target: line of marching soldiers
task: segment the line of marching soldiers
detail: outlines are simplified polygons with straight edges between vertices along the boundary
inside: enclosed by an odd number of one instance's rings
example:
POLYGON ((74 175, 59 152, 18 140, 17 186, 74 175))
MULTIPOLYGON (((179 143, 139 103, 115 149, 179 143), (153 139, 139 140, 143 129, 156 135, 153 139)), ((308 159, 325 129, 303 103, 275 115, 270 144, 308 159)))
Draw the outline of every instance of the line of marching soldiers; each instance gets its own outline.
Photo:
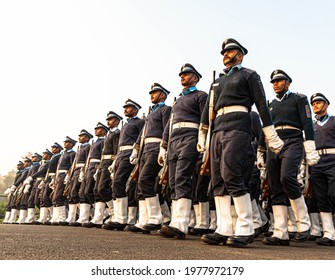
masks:
POLYGON ((89 142, 94 136, 84 129, 79 132, 79 147, 76 153, 73 149, 77 141, 69 137, 64 140, 64 148, 56 142, 41 155, 36 153, 19 164, 17 176, 12 187, 8 188, 9 202, 4 223, 65 225, 102 228, 108 230, 127 230, 132 232, 155 233, 167 238, 183 239, 189 234, 201 236, 201 240, 212 245, 226 245, 234 247, 245 247, 261 234, 265 235, 262 241, 265 245, 286 246, 292 241, 315 240, 318 245, 335 246, 335 233, 333 219, 335 204, 335 119, 326 112, 330 101, 321 93, 314 94, 309 101, 305 95, 294 93, 289 90, 292 79, 282 69, 271 72, 271 82, 277 97, 268 105, 259 75, 253 70, 242 67, 243 58, 249 52, 237 41, 231 38, 223 41, 221 53, 226 67, 218 79, 214 76, 209 95, 195 86, 202 77, 193 65, 188 63, 182 66, 179 75, 183 90, 171 106, 165 104, 169 91, 157 82, 153 84, 149 92, 152 105, 146 118, 137 117, 141 106, 129 98, 123 107, 127 122, 118 129, 123 117, 113 111, 108 112, 105 124, 99 122, 95 128, 96 141, 89 142), (313 125, 310 103, 317 117, 313 125), (259 114, 250 110, 255 103, 259 114), (34 214, 37 206, 40 210, 39 218, 34 214))

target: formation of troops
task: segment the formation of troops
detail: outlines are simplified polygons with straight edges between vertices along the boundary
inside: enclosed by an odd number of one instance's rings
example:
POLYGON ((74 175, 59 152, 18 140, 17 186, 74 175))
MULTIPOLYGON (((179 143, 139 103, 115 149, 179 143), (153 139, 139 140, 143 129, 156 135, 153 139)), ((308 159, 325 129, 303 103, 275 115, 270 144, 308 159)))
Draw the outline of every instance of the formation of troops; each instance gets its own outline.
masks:
POLYGON ((254 70, 242 67, 242 60, 249 51, 233 38, 223 41, 221 52, 225 68, 218 78, 214 75, 209 94, 196 88, 202 76, 194 66, 188 63, 182 66, 179 74, 182 91, 171 106, 166 105, 165 101, 170 92, 159 83, 154 83, 148 93, 152 104, 147 117, 139 118, 140 104, 128 98, 124 105, 124 117, 113 111, 107 113, 106 123, 99 122, 94 129, 95 137, 83 128, 78 134, 79 149, 73 150, 78 141, 67 136, 63 146, 56 142, 41 155, 36 153, 17 164, 18 171, 13 185, 5 191, 9 198, 4 224, 25 224, 93 227, 108 230, 126 230, 132 232, 157 235, 167 238, 184 239, 188 234, 201 236, 202 241, 212 245, 225 245, 233 247, 245 247, 257 237, 263 235, 262 242, 267 245, 278 246, 289 246, 291 241, 299 242, 313 240, 319 245, 335 246, 334 217, 335 207, 335 118, 326 112, 330 102, 324 94, 316 93, 310 97, 289 91, 292 78, 282 70, 275 70, 270 74, 276 98, 268 103, 260 77, 254 70), (258 113, 250 109, 255 103, 258 113), (312 121, 312 110, 316 118, 312 121), (39 217, 35 216, 38 207, 39 217))

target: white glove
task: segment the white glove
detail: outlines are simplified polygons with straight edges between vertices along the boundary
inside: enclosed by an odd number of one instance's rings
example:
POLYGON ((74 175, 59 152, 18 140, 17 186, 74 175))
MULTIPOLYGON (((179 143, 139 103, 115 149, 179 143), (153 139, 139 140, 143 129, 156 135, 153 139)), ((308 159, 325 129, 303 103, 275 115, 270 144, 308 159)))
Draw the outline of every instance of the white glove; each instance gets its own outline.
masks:
POLYGON ((266 165, 265 163, 264 156, 264 152, 258 149, 257 150, 257 168, 261 170, 262 169, 264 169, 266 165))
POLYGON ((158 164, 161 166, 163 166, 166 160, 167 154, 167 152, 165 148, 161 146, 160 147, 158 158, 158 164))
POLYGON ((38 186, 38 189, 42 189, 44 182, 42 179, 38 186))
POLYGON ((115 159, 112 164, 112 165, 109 166, 108 169, 109 172, 112 173, 114 169, 115 165, 115 161, 116 163, 115 159))
POLYGON ((31 187, 30 184, 25 184, 23 192, 25 194, 29 193, 30 187, 31 187))
POLYGON ((200 153, 205 151, 205 147, 207 134, 207 131, 200 129, 199 128, 198 138, 197 149, 199 153, 200 151, 200 153))
POLYGON ((49 182, 49 186, 53 191, 55 183, 54 178, 53 177, 50 183, 49 182))
POLYGON ((24 179, 26 180, 22 183, 25 185, 26 185, 30 184, 33 179, 30 175, 27 179, 24 179))
POLYGON ((97 176, 98 176, 99 169, 97 169, 93 176, 95 182, 97 180, 97 176))
POLYGON ((279 137, 273 125, 269 125, 271 126, 263 127, 263 130, 266 140, 271 151, 277 154, 280 152, 284 144, 284 143, 279 137))
POLYGON ((300 165, 299 172, 297 176, 298 183, 302 186, 306 185, 305 184, 305 181, 304 183, 306 176, 306 161, 304 160, 302 160, 300 165))
POLYGON ((8 195, 12 193, 13 192, 11 188, 7 188, 4 192, 4 195, 8 195))
POLYGON ((304 147, 306 155, 307 164, 310 166, 312 166, 318 163, 320 159, 320 157, 317 151, 316 152, 315 142, 312 140, 308 140, 304 142, 304 147))
POLYGON ((84 172, 82 169, 79 174, 78 181, 78 182, 82 182, 84 178, 84 172))
POLYGON ((139 150, 135 148, 132 150, 132 154, 131 154, 129 159, 131 164, 134 165, 136 165, 138 162, 138 156, 139 150))
POLYGON ((266 168, 261 168, 260 171, 260 178, 261 180, 265 180, 267 177, 267 173, 266 168))
POLYGON ((66 175, 63 182, 65 185, 69 182, 69 174, 66 174, 66 175))

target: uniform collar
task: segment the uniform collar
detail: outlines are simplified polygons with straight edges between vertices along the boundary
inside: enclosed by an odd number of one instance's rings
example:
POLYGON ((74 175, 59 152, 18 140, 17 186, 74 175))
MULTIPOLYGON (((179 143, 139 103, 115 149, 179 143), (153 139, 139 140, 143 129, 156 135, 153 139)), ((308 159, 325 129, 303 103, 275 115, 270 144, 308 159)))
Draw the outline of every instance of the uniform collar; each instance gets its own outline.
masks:
POLYGON ((291 91, 289 90, 283 94, 282 93, 276 96, 276 99, 279 101, 281 101, 287 98, 288 98, 291 93, 291 91))
POLYGON ((127 122, 129 123, 133 120, 138 119, 140 118, 137 116, 135 116, 131 118, 127 118, 127 122))
POLYGON ((159 102, 159 103, 152 106, 151 107, 152 111, 154 111, 163 106, 165 106, 165 102, 163 101, 164 102, 159 102))
POLYGON ((85 142, 87 143, 83 143, 81 146, 81 147, 85 147, 85 146, 89 145, 89 142, 85 142))
POLYGON ((319 125, 326 123, 330 117, 328 114, 326 114, 322 116, 317 116, 316 114, 315 118, 318 124, 321 124, 319 125))
POLYGON ((197 90, 196 86, 191 86, 193 87, 188 88, 181 93, 180 92, 180 96, 185 96, 197 90))
POLYGON ((240 70, 242 67, 241 63, 236 65, 229 68, 224 69, 223 72, 224 75, 229 76, 236 71, 240 70))

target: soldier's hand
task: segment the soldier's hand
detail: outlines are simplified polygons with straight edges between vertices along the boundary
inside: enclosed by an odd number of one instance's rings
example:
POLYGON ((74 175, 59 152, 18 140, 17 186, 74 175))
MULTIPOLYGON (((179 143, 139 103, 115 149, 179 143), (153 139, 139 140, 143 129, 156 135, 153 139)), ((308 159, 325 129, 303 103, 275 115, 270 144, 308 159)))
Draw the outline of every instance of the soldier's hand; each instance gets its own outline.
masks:
POLYGON ((69 176, 68 173, 65 177, 64 181, 63 181, 65 185, 69 182, 69 176))
POLYGON ((199 129, 198 138, 197 148, 198 152, 204 152, 205 150, 206 141, 207 133, 205 130, 199 129))
POLYGON ((264 126, 263 131, 269 147, 271 151, 277 154, 279 154, 279 153, 283 147, 284 143, 280 138, 277 133, 273 125, 271 125, 269 126, 265 127, 264 126))
POLYGON ((8 195, 12 193, 12 192, 11 188, 7 188, 4 192, 5 195, 8 195))
POLYGON ((112 164, 112 165, 109 166, 108 169, 109 172, 112 173, 114 169, 115 165, 115 161, 116 163, 115 159, 112 164))
POLYGON ((266 168, 261 168, 260 171, 260 178, 261 180, 265 180, 267 177, 267 173, 266 168))
POLYGON ((312 166, 318 163, 320 159, 320 157, 317 151, 315 146, 315 142, 311 140, 306 140, 308 141, 304 141, 304 147, 306 155, 306 160, 308 165, 311 166, 312 166))
POLYGON ((256 161, 257 161, 256 165, 257 163, 257 168, 260 169, 264 169, 266 165, 265 162, 264 156, 265 154, 261 149, 257 149, 257 156, 256 161))
POLYGON ((136 165, 138 162, 138 156, 139 150, 135 148, 134 148, 132 152, 132 154, 131 154, 129 159, 131 164, 134 165, 136 165))
POLYGON ((23 183, 25 185, 30 184, 33 179, 30 175, 23 183))
POLYGON ((24 187, 23 193, 25 194, 29 193, 30 188, 30 184, 26 184, 24 187))
POLYGON ((97 169, 93 176, 93 177, 96 182, 98 174, 99 170, 100 169, 97 169))
POLYGON ((53 178, 49 184, 49 187, 53 190, 54 189, 54 185, 55 185, 54 179, 53 178))
POLYGON ((82 169, 79 174, 78 181, 78 182, 82 182, 84 178, 84 172, 82 169))
POLYGON ((158 164, 161 166, 163 166, 166 160, 167 154, 167 152, 165 148, 161 146, 160 147, 158 158, 158 164))

